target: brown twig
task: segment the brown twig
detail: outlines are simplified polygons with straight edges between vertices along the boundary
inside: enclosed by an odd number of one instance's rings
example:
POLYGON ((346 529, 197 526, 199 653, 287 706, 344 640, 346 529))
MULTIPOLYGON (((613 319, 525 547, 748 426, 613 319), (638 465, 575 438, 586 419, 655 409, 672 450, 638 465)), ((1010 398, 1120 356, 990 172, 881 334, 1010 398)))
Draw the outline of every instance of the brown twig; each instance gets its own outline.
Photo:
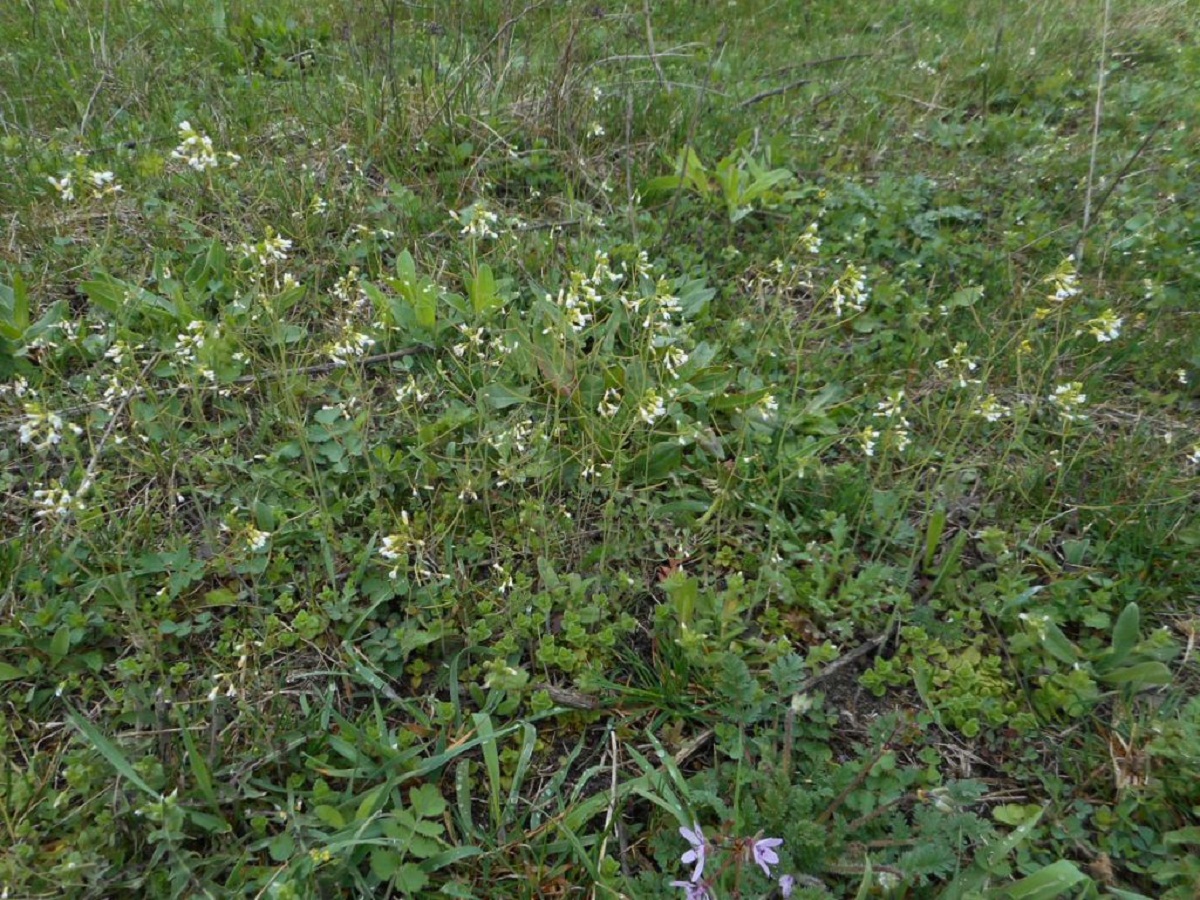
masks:
POLYGON ((763 91, 739 103, 735 108, 739 109, 744 108, 757 103, 774 96, 780 95, 807 84, 811 83, 812 79, 799 79, 788 84, 775 88, 763 91))
POLYGON ((643 10, 648 52, 661 86, 666 93, 670 94, 670 88, 667 83, 656 53, 649 0, 643 0, 643 10))

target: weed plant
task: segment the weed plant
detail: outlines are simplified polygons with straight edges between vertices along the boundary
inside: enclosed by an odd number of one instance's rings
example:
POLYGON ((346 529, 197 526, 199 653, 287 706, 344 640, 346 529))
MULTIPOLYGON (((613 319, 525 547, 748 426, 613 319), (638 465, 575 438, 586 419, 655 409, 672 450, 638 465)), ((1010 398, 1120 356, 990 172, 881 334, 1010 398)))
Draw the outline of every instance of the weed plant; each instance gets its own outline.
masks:
POLYGON ((1200 13, 1181 0, 1086 3, 583 2, 11 1, 0 6, 0 742, 0 889, 5 897, 720 897, 1189 898, 1200 892, 1200 700, 1195 699, 1200 487, 1197 158, 1200 13))

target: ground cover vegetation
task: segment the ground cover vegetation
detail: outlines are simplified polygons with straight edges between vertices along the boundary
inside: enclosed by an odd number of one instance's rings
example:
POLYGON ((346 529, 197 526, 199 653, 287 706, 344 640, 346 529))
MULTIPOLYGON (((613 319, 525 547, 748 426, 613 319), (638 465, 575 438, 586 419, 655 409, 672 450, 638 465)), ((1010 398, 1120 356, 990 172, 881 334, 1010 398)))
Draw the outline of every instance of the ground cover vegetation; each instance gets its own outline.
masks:
POLYGON ((0 7, 0 881, 4 897, 226 896, 1192 898, 1200 891, 1200 700, 1196 696, 1200 358, 1199 153, 1200 9, 1182 0, 584 2, 269 0, 10 0, 0 7))

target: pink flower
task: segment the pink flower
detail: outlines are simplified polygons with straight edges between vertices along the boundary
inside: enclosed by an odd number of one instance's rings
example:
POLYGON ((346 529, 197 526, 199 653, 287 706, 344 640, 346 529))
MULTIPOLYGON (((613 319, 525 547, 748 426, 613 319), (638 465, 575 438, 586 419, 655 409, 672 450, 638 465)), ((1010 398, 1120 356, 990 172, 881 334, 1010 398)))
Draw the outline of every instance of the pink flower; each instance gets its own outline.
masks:
POLYGON ((682 855, 681 860, 685 865, 695 862, 696 866, 691 877, 690 881, 696 884, 700 881, 706 861, 707 841, 700 826, 697 822, 692 829, 685 827, 680 827, 679 832, 692 847, 682 855))
POLYGON ((749 845, 753 861, 761 867, 767 877, 771 876, 770 867, 779 863, 779 858, 774 849, 784 844, 781 838, 764 838, 762 839, 751 839, 749 845))

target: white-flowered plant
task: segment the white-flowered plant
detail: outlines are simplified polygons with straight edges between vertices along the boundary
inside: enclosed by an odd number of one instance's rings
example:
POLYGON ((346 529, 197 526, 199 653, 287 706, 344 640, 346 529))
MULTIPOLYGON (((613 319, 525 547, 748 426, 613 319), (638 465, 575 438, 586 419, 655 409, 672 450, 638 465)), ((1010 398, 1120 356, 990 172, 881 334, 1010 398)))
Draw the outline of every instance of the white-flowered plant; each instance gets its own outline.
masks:
POLYGON ((666 408, 662 397, 653 389, 648 389, 643 396, 638 409, 638 414, 642 421, 649 425, 653 424, 666 414, 666 408))
POLYGON ((1044 283, 1048 285, 1049 289, 1048 299, 1056 303, 1061 303, 1080 294, 1079 279, 1074 256, 1069 254, 1051 274, 1044 279, 1044 283))
POLYGON ((597 412, 602 416, 608 418, 615 417, 619 411, 621 403, 621 393, 615 388, 607 388, 605 393, 597 408, 597 412))
POLYGON ((59 483, 46 488, 35 490, 33 496, 34 503, 37 510, 34 515, 38 518, 52 518, 63 519, 81 511, 85 508, 82 498, 88 488, 86 481, 74 494, 59 483))
POLYGON ((172 158, 183 160, 194 170, 203 171, 218 167, 223 156, 229 165, 236 165, 242 158, 233 152, 225 152, 218 157, 211 138, 193 128, 188 120, 183 120, 178 125, 179 144, 171 153, 172 158))
POLYGON ((889 394, 884 400, 878 402, 874 416, 887 421, 889 439, 899 451, 905 450, 911 442, 910 431, 911 425, 909 421, 903 414, 904 390, 898 389, 889 394))
POLYGON ((254 261, 264 269, 274 263, 286 261, 293 245, 292 241, 281 236, 268 226, 264 238, 254 243, 244 242, 237 247, 243 258, 254 261))
POLYGON ((865 272, 852 262, 846 268, 842 275, 834 284, 831 289, 831 297, 835 316, 841 317, 847 310, 854 313, 860 313, 865 310, 869 297, 869 290, 867 286, 865 272))
POLYGON ((100 198, 121 192, 122 188, 116 181, 113 171, 102 171, 90 170, 88 174, 88 179, 94 198, 100 198))
POLYGON ((1063 420, 1067 422, 1083 421, 1087 418, 1086 414, 1079 411, 1086 405, 1087 396, 1083 391, 1083 385, 1079 382, 1070 382, 1056 386, 1053 392, 1047 399, 1056 409, 1063 420))
POLYGON ((1116 315, 1113 309, 1109 308, 1087 322, 1087 329, 1098 342, 1110 342, 1115 340, 1120 336, 1123 318, 1116 315))
POLYGON ((24 416, 19 427, 19 440, 21 444, 30 444, 35 451, 43 451, 61 443, 64 428, 77 436, 82 434, 82 428, 74 423, 67 424, 58 413, 46 410, 40 403, 26 403, 24 407, 24 416))
POLYGON ((64 202, 70 202, 74 200, 75 196, 73 184, 73 176, 69 173, 63 173, 61 178, 56 179, 52 176, 48 177, 48 181, 53 187, 57 193, 60 200, 64 202))
POLYGON ((954 344, 949 357, 937 360, 934 364, 936 368, 951 375, 960 389, 971 385, 980 383, 979 379, 973 378, 973 373, 978 369, 978 361, 967 354, 967 346, 965 342, 959 341, 954 344))
POLYGON ((449 216, 460 226, 460 234, 469 236, 478 239, 497 239, 498 235, 495 229, 499 219, 497 214, 489 209, 484 201, 479 200, 461 211, 450 210, 449 216))
POLYGON ((331 343, 327 348, 327 352, 332 362, 338 366, 346 366, 351 362, 366 355, 376 343, 375 339, 369 335, 359 331, 347 330, 341 338, 331 343))
POLYGON ((972 409, 974 414, 983 418, 987 421, 994 423, 1010 415, 1012 409, 999 401, 995 394, 989 394, 972 409))

